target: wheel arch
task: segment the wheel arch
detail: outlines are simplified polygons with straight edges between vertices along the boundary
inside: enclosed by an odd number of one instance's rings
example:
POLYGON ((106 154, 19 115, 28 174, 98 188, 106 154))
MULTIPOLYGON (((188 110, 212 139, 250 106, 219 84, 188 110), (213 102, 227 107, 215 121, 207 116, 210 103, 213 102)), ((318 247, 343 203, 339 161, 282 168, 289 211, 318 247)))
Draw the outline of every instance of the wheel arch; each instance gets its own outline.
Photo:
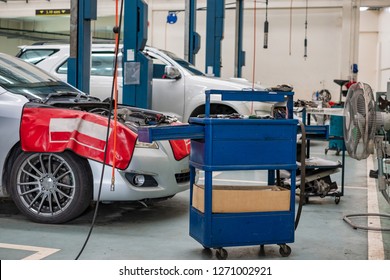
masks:
POLYGON ((19 155, 23 152, 21 148, 20 142, 17 142, 11 149, 8 154, 5 160, 2 172, 2 184, 4 193, 7 197, 9 194, 10 176, 13 164, 13 163, 19 155))

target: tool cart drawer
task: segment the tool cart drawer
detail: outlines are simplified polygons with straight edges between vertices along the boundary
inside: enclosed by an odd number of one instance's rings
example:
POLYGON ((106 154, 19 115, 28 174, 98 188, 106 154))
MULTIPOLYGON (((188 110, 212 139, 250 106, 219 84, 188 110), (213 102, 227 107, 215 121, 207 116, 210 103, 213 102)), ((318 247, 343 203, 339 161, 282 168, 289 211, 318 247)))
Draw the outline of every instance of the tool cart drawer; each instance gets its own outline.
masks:
POLYGON ((191 141, 191 155, 190 159, 192 164, 200 166, 229 166, 229 168, 236 168, 240 166, 249 166, 291 164, 296 164, 296 152, 297 120, 293 120, 279 119, 275 120, 253 119, 214 119, 190 118, 190 124, 205 125, 205 139, 191 141))

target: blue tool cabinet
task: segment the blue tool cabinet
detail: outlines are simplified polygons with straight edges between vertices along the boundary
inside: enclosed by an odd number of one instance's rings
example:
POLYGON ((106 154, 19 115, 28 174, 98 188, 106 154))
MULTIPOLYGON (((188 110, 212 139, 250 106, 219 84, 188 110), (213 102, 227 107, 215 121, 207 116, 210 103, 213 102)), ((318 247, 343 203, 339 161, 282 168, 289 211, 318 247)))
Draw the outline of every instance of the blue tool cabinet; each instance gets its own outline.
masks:
POLYGON ((297 120, 292 119, 293 97, 293 92, 259 92, 253 91, 243 92, 210 90, 206 94, 206 110, 204 118, 190 118, 189 125, 169 127, 141 132, 148 140, 186 138, 191 139, 190 170, 190 219, 189 232, 191 236, 206 248, 217 248, 216 255, 218 259, 227 259, 227 251, 222 247, 275 244, 279 244, 281 256, 288 256, 291 252, 291 248, 285 244, 294 242, 295 197, 296 157, 297 120), (232 170, 265 170, 268 175, 268 185, 275 185, 275 170, 288 170, 291 174, 291 185, 287 208, 282 211, 268 211, 217 213, 213 212, 213 187, 212 172, 217 171, 229 171, 232 170), (287 110, 289 119, 249 119, 210 118, 210 98, 211 94, 220 94, 222 100, 279 102, 287 100, 287 110), (193 202, 196 169, 204 170, 204 211, 194 207, 193 202))
MULTIPOLYGON (((292 119, 217 119, 209 118, 208 106, 210 94, 222 94, 224 99, 228 97, 223 92, 214 91, 206 93, 206 118, 190 118, 190 124, 204 127, 204 139, 195 139, 191 141, 191 150, 190 167, 191 171, 190 212, 190 235, 206 248, 217 248, 217 258, 225 259, 228 253, 222 247, 233 246, 276 244, 282 245, 280 251, 283 256, 290 254, 291 249, 284 244, 294 242, 295 194, 296 151, 297 121, 292 119), (290 171, 293 184, 290 190, 290 206, 288 211, 262 212, 216 213, 212 212, 212 198, 213 190, 212 171, 243 170, 268 170, 268 185, 275 185, 274 171, 282 169, 290 171), (205 175, 204 194, 204 214, 192 206, 195 168, 203 170, 205 175)), ((253 101, 272 101, 276 98, 285 99, 287 93, 248 93, 246 99, 253 101)), ((242 92, 228 96, 229 100, 235 100, 243 97, 242 92)), ((292 100, 291 95, 288 95, 288 108, 292 100)))

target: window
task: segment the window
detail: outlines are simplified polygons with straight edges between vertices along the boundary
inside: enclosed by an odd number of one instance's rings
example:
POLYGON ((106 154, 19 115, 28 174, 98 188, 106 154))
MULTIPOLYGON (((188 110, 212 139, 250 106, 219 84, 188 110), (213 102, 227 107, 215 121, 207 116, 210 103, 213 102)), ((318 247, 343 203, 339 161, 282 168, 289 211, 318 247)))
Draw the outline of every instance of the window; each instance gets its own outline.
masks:
POLYGON ((29 49, 21 52, 16 56, 20 58, 23 60, 33 64, 36 64, 50 56, 57 52, 59 50, 53 49, 29 49))
POLYGON ((197 76, 205 76, 205 74, 199 70, 195 68, 196 67, 183 59, 168 51, 159 50, 161 51, 165 54, 172 59, 182 67, 187 70, 190 74, 197 76))
POLYGON ((20 94, 26 96, 26 97, 35 99, 48 96, 49 94, 63 92, 72 92, 79 93, 76 89, 48 74, 44 71, 30 64, 17 59, 13 57, 9 57, 5 55, 0 55, 0 86, 15 94, 20 94))
MULTIPOLYGON (((91 75, 96 76, 108 76, 112 77, 113 76, 114 62, 115 54, 112 52, 93 52, 91 58, 92 62, 91 63, 91 75)), ((68 69, 67 62, 66 60, 57 70, 57 73, 62 74, 67 74, 68 69)), ((118 76, 121 75, 122 67, 122 63, 121 56, 118 56, 118 76)))
POLYGON ((164 62, 157 58, 153 57, 151 57, 153 62, 153 78, 160 79, 162 79, 165 73, 165 68, 166 64, 164 62))

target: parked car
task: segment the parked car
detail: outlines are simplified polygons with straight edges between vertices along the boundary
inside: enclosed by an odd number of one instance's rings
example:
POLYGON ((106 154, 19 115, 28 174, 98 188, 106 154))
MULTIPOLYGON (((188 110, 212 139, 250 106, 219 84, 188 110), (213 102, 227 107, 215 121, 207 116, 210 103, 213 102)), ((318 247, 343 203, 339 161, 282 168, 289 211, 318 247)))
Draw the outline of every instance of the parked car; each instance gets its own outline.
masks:
MULTIPOLYGON (((181 121, 186 122, 191 117, 204 113, 205 98, 204 93, 206 89, 236 90, 252 90, 252 84, 246 80, 237 78, 231 79, 224 79, 207 76, 192 65, 171 52, 151 47, 146 47, 143 52, 153 60, 152 109, 177 117, 181 121)), ((34 64, 65 81, 67 77, 67 60, 69 56, 69 45, 39 44, 41 45, 21 46, 17 57, 34 64)), ((90 90, 91 94, 102 99, 111 96, 114 54, 114 44, 93 44, 92 49, 92 58, 90 90)), ((270 105, 263 103, 240 102, 234 101, 222 101, 219 95, 214 95, 211 100, 211 114, 227 114, 238 113, 244 115, 263 115, 270 112, 270 105)), ((120 68, 118 74, 119 104, 122 100, 122 69, 120 68)), ((255 84, 255 90, 264 90, 265 88, 255 84)), ((121 66, 122 53, 120 53, 118 66, 121 66)))
POLYGON ((157 112, 124 106, 118 107, 117 148, 113 148, 113 121, 111 121, 111 130, 107 131, 110 102, 102 102, 98 99, 87 95, 35 66, 19 59, 5 54, 0 55, 0 197, 11 196, 19 210, 33 221, 44 223, 63 223, 71 220, 82 214, 91 202, 97 200, 101 181, 101 201, 144 201, 165 199, 189 188, 189 154, 187 142, 183 140, 142 143, 137 141, 137 130, 139 126, 151 124, 170 125, 174 120, 157 112), (112 186, 112 167, 115 155, 116 162, 114 171, 115 181, 112 186), (109 150, 104 158, 104 149, 109 150), (102 177, 103 165, 105 169, 102 177))

